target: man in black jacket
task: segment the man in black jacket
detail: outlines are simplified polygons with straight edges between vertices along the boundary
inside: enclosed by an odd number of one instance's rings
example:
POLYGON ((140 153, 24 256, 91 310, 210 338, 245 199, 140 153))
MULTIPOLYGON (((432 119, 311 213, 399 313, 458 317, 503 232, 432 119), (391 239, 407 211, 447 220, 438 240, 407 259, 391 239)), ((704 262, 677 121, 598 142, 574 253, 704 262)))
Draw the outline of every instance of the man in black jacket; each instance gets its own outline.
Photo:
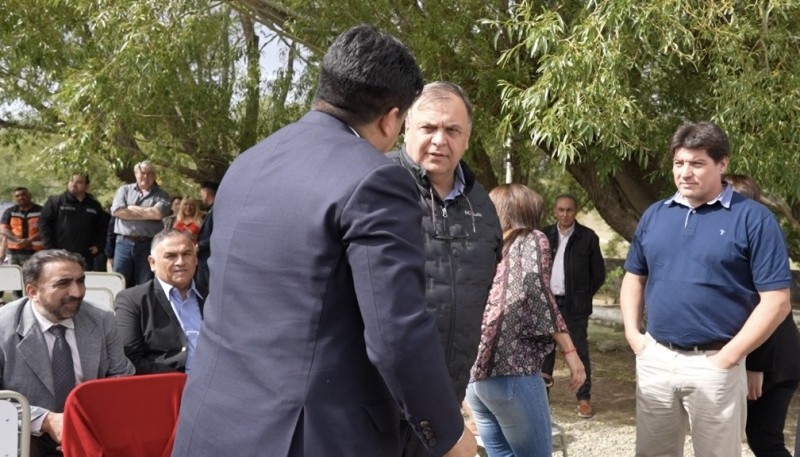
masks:
POLYGON ((169 228, 157 234, 153 239, 149 261, 155 276, 153 280, 120 292, 115 299, 116 319, 120 338, 126 355, 135 366, 137 374, 145 374, 176 371, 190 372, 196 342, 199 334, 205 297, 196 289, 193 278, 197 264, 196 250, 192 241, 186 234, 169 228))
POLYGON ((107 220, 101 205, 86 191, 91 180, 87 174, 74 174, 69 181, 67 191, 61 194, 50 196, 46 202, 41 212, 40 231, 45 249, 63 249, 84 256, 87 270, 92 272, 94 264, 94 257, 103 250, 105 244, 106 226, 107 220))
POLYGON ((209 281, 208 259, 210 258, 210 240, 213 229, 213 207, 219 185, 218 181, 205 181, 201 187, 201 199, 203 204, 207 206, 207 212, 200 231, 198 241, 198 262, 197 271, 195 278, 198 288, 203 294, 207 294, 209 281))
MULTIPOLYGON (((577 199, 571 195, 563 194, 555 199, 554 212, 557 223, 543 228, 550 244, 553 263, 551 281, 551 288, 586 372, 586 380, 576 393, 578 404, 578 416, 585 418, 592 417, 594 413, 591 403, 591 368, 587 335, 588 319, 592 312, 592 298, 605 281, 605 269, 598 238, 594 231, 576 222, 578 208, 577 199)), ((555 351, 544 360, 543 373, 552 376, 555 359, 555 351)))
MULTIPOLYGON (((472 107, 464 91, 454 83, 434 82, 426 85, 406 116, 405 146, 400 150, 387 155, 410 171, 417 184, 420 204, 424 211, 422 223, 426 254, 426 290, 427 308, 436 318, 450 376, 458 399, 463 402, 469 378, 469 372, 475 360, 480 338, 483 313, 497 264, 502 255, 502 238, 500 224, 494 207, 486 192, 462 158, 468 146, 472 123, 472 107)), ((419 457, 428 455, 411 428, 404 423, 406 439, 403 457, 419 457)))

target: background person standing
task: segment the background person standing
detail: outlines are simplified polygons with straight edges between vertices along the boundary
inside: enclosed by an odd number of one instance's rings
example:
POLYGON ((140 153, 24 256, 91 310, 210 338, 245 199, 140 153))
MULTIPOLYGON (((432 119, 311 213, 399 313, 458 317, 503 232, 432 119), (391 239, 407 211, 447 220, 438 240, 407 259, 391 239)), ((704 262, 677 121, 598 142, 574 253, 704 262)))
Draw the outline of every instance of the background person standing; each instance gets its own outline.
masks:
POLYGON ((147 160, 134 165, 136 182, 121 186, 117 191, 112 204, 111 213, 114 217, 114 231, 117 236, 113 258, 113 271, 122 274, 126 280, 126 286, 130 287, 147 282, 153 277, 148 260, 152 238, 164 228, 163 218, 170 214, 170 196, 155 183, 156 173, 154 165, 147 160))
MULTIPOLYGON (((8 260, 9 264, 21 266, 35 253, 44 249, 39 226, 42 208, 40 205, 33 203, 30 191, 24 187, 19 187, 13 190, 15 205, 7 209, 0 219, 0 232, 6 239, 5 255, 8 260)), ((21 298, 23 294, 19 289, 12 292, 13 298, 21 298)))
POLYGON ((637 227, 626 261, 620 296, 620 302, 626 337, 636 357, 636 456, 682 455, 689 423, 695 455, 727 457, 741 454, 747 411, 746 399, 748 390, 744 359, 770 336, 791 311, 790 298, 791 275, 784 236, 774 215, 764 206, 735 192, 722 180, 730 160, 730 146, 727 134, 718 126, 708 121, 681 125, 672 136, 669 154, 676 192, 673 196, 652 204, 644 213, 637 227), (645 305, 647 312, 647 326, 644 334, 640 326, 645 305))
POLYGON ((67 191, 61 194, 50 196, 46 202, 41 213, 40 228, 43 243, 46 249, 53 249, 60 248, 83 256, 86 262, 87 271, 92 271, 94 267, 94 257, 102 252, 105 244, 107 221, 101 205, 87 191, 90 180, 88 174, 74 174, 69 181, 67 191))
MULTIPOLYGON (((605 267, 599 244, 599 239, 595 232, 577 222, 576 217, 579 209, 576 197, 568 194, 556 196, 553 211, 558 223, 545 227, 543 231, 548 239, 553 255, 552 275, 550 286, 586 372, 586 381, 576 390, 577 406, 577 414, 584 418, 593 417, 594 411, 591 402, 591 367, 588 337, 588 321, 593 310, 592 299, 605 280, 605 267)), ((546 359, 542 370, 549 378, 551 382, 556 355, 554 350, 546 359)))
MULTIPOLYGON (((800 336, 791 312, 765 342, 746 357, 748 388, 747 419, 745 431, 750 448, 757 457, 792 457, 785 445, 784 429, 789 406, 800 381, 800 336)), ((759 187, 749 176, 738 174, 726 174, 724 178, 736 192, 761 203, 761 192, 759 187)))

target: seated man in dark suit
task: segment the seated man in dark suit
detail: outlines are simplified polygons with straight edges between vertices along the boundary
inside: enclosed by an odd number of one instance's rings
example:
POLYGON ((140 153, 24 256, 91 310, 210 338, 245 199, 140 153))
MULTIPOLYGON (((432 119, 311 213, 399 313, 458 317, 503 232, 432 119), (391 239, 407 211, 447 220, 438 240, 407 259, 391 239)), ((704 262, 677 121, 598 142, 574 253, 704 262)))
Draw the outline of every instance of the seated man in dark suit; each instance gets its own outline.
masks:
POLYGON ((176 371, 189 372, 201 323, 204 298, 196 289, 193 280, 197 264, 196 250, 192 240, 185 234, 172 228, 159 233, 153 238, 149 262, 155 278, 143 284, 124 290, 117 295, 115 305, 118 328, 126 356, 134 363, 138 374, 143 374, 176 371))
POLYGON ((134 367, 124 355, 118 336, 113 314, 82 302, 85 294, 84 275, 85 265, 83 256, 59 249, 36 252, 23 266, 23 277, 27 296, 0 308, 0 388, 16 391, 26 396, 31 405, 31 456, 61 455, 57 448, 61 441, 64 402, 71 389, 80 382, 100 378, 134 374, 134 367))

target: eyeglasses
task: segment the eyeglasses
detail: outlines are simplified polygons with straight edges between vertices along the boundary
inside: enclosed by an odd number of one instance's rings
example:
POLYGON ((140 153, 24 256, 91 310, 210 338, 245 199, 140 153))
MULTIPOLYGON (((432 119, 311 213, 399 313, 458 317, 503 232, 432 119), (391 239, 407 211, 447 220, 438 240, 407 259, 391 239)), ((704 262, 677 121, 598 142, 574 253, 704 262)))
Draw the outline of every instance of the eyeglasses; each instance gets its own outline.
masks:
POLYGON ((469 213, 472 219, 472 230, 471 232, 465 227, 459 225, 447 226, 447 207, 443 205, 441 209, 442 211, 442 223, 438 225, 436 215, 436 203, 433 193, 431 193, 431 217, 433 229, 434 231, 433 238, 439 240, 450 240, 469 239, 472 234, 476 233, 475 218, 471 204, 468 199, 464 196, 470 208, 470 212, 469 213), (459 230, 462 233, 452 233, 459 230))

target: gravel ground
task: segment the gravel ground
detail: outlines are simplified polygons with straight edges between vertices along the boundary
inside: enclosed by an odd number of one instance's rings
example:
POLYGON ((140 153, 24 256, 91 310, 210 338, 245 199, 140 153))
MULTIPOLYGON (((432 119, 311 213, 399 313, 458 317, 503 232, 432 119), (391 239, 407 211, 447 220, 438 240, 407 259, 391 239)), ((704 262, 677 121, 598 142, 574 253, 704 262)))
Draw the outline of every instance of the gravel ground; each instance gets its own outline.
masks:
MULTIPOLYGON (((567 390, 568 372, 561 361, 557 362, 555 374, 556 384, 549 394, 553 421, 564 429, 569 457, 604 457, 633 456, 635 444, 635 401, 634 358, 627 345, 622 334, 618 329, 594 322, 589 325, 590 342, 592 346, 593 394, 594 418, 582 419, 576 415, 576 401, 574 395, 567 390)), ((800 411, 800 392, 795 397, 789 410, 785 432, 789 449, 793 449, 795 425, 800 411)), ((684 457, 694 457, 691 438, 687 436, 684 457)), ((754 457, 746 443, 744 443, 742 456, 754 457)), ((560 456, 558 438, 554 438, 554 455, 560 456)))
MULTIPOLYGON (((566 433, 568 454, 572 457, 605 457, 634 456, 635 432, 634 426, 602 421, 601 417, 595 417, 587 420, 580 418, 575 415, 554 414, 554 421, 562 427, 566 433)), ((689 457, 694 456, 690 437, 687 437, 684 456, 689 457)), ((742 456, 752 457, 754 455, 744 443, 742 456)), ((554 452, 554 455, 563 455, 559 452, 554 452)), ((554 438, 554 443, 558 442, 558 438, 554 438)), ((557 445, 555 449, 561 449, 557 445)))

